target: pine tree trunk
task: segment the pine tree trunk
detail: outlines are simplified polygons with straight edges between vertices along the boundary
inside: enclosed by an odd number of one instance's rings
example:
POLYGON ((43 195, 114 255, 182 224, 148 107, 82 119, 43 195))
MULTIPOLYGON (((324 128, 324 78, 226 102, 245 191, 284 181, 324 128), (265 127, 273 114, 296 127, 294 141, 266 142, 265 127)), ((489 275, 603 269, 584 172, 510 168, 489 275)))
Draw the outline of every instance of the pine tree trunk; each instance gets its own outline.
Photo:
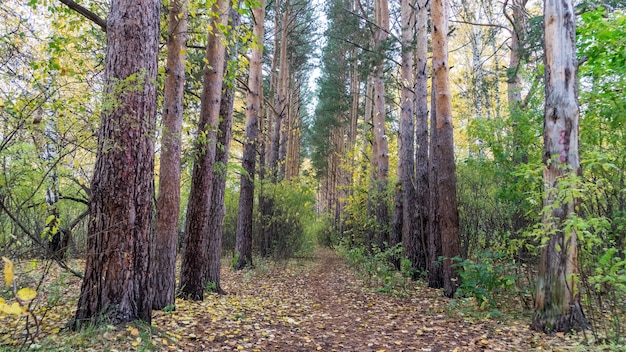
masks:
POLYGON ((439 229, 442 247, 443 263, 443 276, 444 294, 449 297, 453 296, 460 282, 458 275, 452 266, 452 258, 460 256, 459 221, 456 194, 456 182, 452 118, 451 98, 449 84, 448 52, 447 37, 448 29, 447 0, 434 0, 431 6, 432 22, 433 64, 435 97, 437 142, 435 146, 435 151, 437 162, 437 183, 432 185, 437 189, 437 200, 439 229))
MULTIPOLYGON (((259 129, 258 125, 261 112, 262 72, 262 61, 263 49, 261 45, 253 47, 250 59, 250 71, 248 81, 248 92, 246 98, 246 136, 242 161, 242 168, 246 171, 241 177, 239 208, 236 235, 236 258, 235 269, 241 269, 252 264, 252 232, 254 197, 254 181, 256 157, 256 146, 259 129)), ((259 6, 253 9, 254 20, 253 33, 259 44, 263 43, 264 34, 265 0, 260 0, 259 6)))
POLYGON ((564 229, 567 218, 576 214, 577 200, 560 199, 558 195, 563 192, 561 180, 567 176, 581 173, 578 145, 579 117, 577 78, 578 63, 576 59, 574 2, 570 0, 558 1, 546 0, 544 4, 545 80, 544 145, 544 210, 543 221, 549 241, 542 248, 536 289, 535 314, 531 327, 536 330, 548 332, 560 331, 566 332, 588 328, 589 324, 580 305, 577 283, 578 271, 577 232, 564 229))
MULTIPOLYGON (((271 142, 270 166, 273 177, 273 182, 278 182, 283 178, 284 173, 280 171, 284 169, 283 159, 280 157, 285 154, 281 150, 281 142, 284 142, 284 137, 280 135, 283 131, 283 125, 287 117, 288 109, 288 85, 289 79, 288 75, 289 69, 289 63, 287 59, 288 35, 289 11, 289 0, 285 0, 281 22, 280 39, 278 68, 279 72, 277 82, 277 95, 276 114, 274 122, 272 139, 271 142)), ((280 2, 277 2, 277 8, 278 6, 280 2)))
POLYGON ((401 183, 403 207, 402 236, 402 242, 406 257, 410 258, 413 267, 417 268, 417 258, 420 246, 416 230, 417 220, 416 216, 417 204, 415 173, 414 126, 414 116, 415 98, 413 74, 413 54, 412 50, 415 20, 414 6, 414 1, 402 0, 401 5, 402 32, 401 36, 402 46, 401 88, 400 117, 400 158, 399 162, 402 166, 399 172, 401 183))
MULTIPOLYGON (((204 72, 198 135, 195 145, 196 158, 194 164, 187 213, 182 259, 181 263, 180 290, 181 296, 186 299, 197 300, 203 299, 205 269, 208 259, 208 229, 216 153, 217 134, 224 70, 225 52, 221 33, 216 30, 210 32, 208 36, 206 53, 207 65, 204 72)), ((211 11, 216 17, 212 18, 214 28, 218 28, 226 23, 228 17, 229 1, 219 0, 212 6, 211 11)))
MULTIPOLYGON (((227 173, 227 168, 229 160, 230 144, 232 137, 233 107, 234 107, 235 90, 233 85, 223 85, 219 116, 220 120, 218 130, 218 147, 216 151, 216 167, 213 185, 211 206, 210 210, 208 230, 209 230, 208 247, 208 260, 204 275, 205 285, 212 283, 213 291, 220 294, 225 294, 225 292, 221 287, 221 261, 223 230, 223 222, 226 210, 225 205, 225 193, 227 173)), ((224 73, 228 70, 229 62, 236 60, 240 45, 236 42, 228 48, 228 58, 224 64, 224 73)), ((231 8, 229 16, 229 23, 234 28, 240 25, 240 15, 237 9, 231 8)))
POLYGON ((439 259, 442 255, 442 246, 440 232, 440 220, 438 202, 439 197, 437 189, 440 157, 435 149, 438 144, 438 131, 436 128, 437 113, 436 106, 434 77, 431 92, 431 107, 429 157, 429 186, 428 239, 427 246, 428 250, 427 267, 428 285, 432 288, 443 288, 443 267, 439 259))
POLYGON ((174 303, 175 295, 175 273, 179 225, 180 200, 181 160, 181 133, 182 123, 185 73, 184 66, 185 56, 184 52, 187 28, 187 0, 173 0, 170 6, 169 18, 168 22, 169 40, 167 44, 167 75, 165 80, 164 97, 162 139, 158 197, 156 203, 156 214, 153 243, 152 280, 152 286, 154 290, 152 309, 161 309, 174 303))
POLYGON ((160 2, 152 0, 113 0, 107 24, 107 49, 105 69, 106 99, 110 99, 102 115, 94 175, 91 185, 90 219, 88 229, 88 247, 85 272, 74 323, 75 329, 86 323, 97 323, 103 321, 113 324, 120 324, 139 319, 149 323, 151 319, 152 293, 150 282, 150 229, 152 217, 153 178, 154 166, 154 147, 152 139, 154 133, 157 101, 156 86, 159 37, 160 2))
POLYGON ((416 148, 415 155, 415 163, 416 171, 415 175, 416 185, 416 235, 415 250, 411 251, 409 258, 416 269, 426 270, 428 253, 427 243, 429 236, 429 149, 428 122, 428 67, 427 63, 428 49, 428 39, 427 35, 428 21, 428 8, 430 1, 422 0, 417 3, 417 30, 415 48, 415 56, 416 80, 415 85, 416 103, 415 144, 416 148))

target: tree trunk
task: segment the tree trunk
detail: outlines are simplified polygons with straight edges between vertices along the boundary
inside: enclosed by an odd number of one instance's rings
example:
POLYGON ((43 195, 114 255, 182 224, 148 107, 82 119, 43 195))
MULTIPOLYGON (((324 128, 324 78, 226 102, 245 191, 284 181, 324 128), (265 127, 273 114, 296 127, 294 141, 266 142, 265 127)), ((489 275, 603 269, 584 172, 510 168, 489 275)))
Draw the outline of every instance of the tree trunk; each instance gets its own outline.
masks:
POLYGON ((44 231, 48 239, 48 256, 52 258, 64 259, 67 248, 64 244, 65 240, 63 231, 59 231, 60 220, 57 205, 59 198, 59 192, 58 171, 54 163, 58 156, 58 151, 57 149, 59 136, 56 130, 54 119, 47 119, 44 134, 48 140, 45 145, 42 155, 42 159, 51 165, 53 165, 47 177, 47 188, 45 197, 48 215, 47 217, 44 231))
MULTIPOLYGON (((284 175, 284 166, 282 156, 284 156, 284 150, 281 150, 281 142, 284 142, 284 138, 280 133, 284 133, 283 128, 288 113, 289 73, 289 63, 287 57, 288 41, 289 7, 290 9, 289 0, 286 0, 284 5, 281 26, 278 69, 279 71, 277 83, 277 96, 276 115, 273 126, 274 130, 271 143, 270 168, 272 169, 273 181, 276 182, 280 181, 284 175)), ((277 6, 280 4, 277 1, 277 6)))
POLYGON ((417 28, 415 53, 416 83, 415 81, 416 103, 415 144, 416 148, 415 161, 416 171, 415 175, 416 185, 416 235, 415 249, 410 251, 410 255, 407 255, 415 269, 426 270, 428 253, 427 244, 429 236, 429 169, 428 102, 428 73, 427 69, 428 41, 427 33, 428 23, 428 8, 430 1, 422 0, 417 3, 417 28))
MULTIPOLYGON (((205 285, 212 283, 212 288, 214 292, 225 295, 225 291, 221 287, 221 261, 223 230, 223 222, 226 210, 224 203, 227 173, 227 168, 229 160, 230 143, 232 138, 232 133, 233 111, 235 94, 234 85, 223 85, 219 116, 220 120, 218 130, 218 147, 216 151, 216 165, 213 186, 208 228, 209 232, 208 245, 208 260, 204 275, 205 285)), ((228 48, 228 59, 224 64, 224 73, 228 70, 229 63, 237 59, 239 48, 237 41, 228 48)), ((240 16, 238 10, 231 7, 229 17, 229 23, 234 28, 240 25, 240 16)))
POLYGON ((437 189, 437 200, 439 229, 442 247, 443 263, 443 276, 444 294, 449 297, 453 296, 460 282, 458 275, 452 266, 452 258, 459 256, 460 252, 459 221, 456 194, 456 182, 451 101, 449 82, 448 53, 447 37, 448 29, 447 0, 434 0, 431 6, 432 21, 433 65, 433 71, 435 96, 437 143, 434 148, 437 156, 437 183, 432 185, 437 189))
POLYGON ((160 2, 152 0, 113 0, 107 24, 107 49, 105 73, 107 107, 102 114, 98 142, 98 149, 91 188, 90 217, 88 229, 88 248, 85 271, 73 327, 79 327, 84 323, 96 323, 104 321, 113 324, 120 324, 139 319, 149 323, 151 319, 152 293, 150 282, 150 229, 152 217, 153 178, 154 166, 154 147, 152 137, 154 133, 157 101, 156 88, 159 35, 160 2))
POLYGON ((544 4, 545 81, 544 144, 544 210, 543 221, 549 240, 542 248, 536 289, 535 314, 531 327, 535 330, 550 332, 558 331, 566 332, 588 328, 589 324, 580 305, 577 284, 578 269, 577 252, 577 232, 565 228, 568 217, 575 216, 578 201, 558 195, 563 193, 562 187, 568 187, 560 182, 563 178, 581 173, 578 145, 579 117, 577 78, 578 63, 576 59, 574 2, 570 0, 558 1, 546 0, 544 4))
POLYGON ((436 93, 433 79, 431 94, 431 106, 429 158, 429 186, 428 231, 428 239, 427 246, 428 250, 427 267, 428 285, 432 288, 443 288, 443 278, 442 263, 438 260, 442 255, 442 246, 440 232, 438 197, 437 187, 440 157, 435 149, 438 144, 438 131, 435 127, 437 118, 436 101, 435 97, 436 93))
POLYGON ((402 192, 403 211, 402 232, 402 241, 405 254, 411 261, 413 267, 417 268, 416 258, 420 248, 416 228, 416 222, 417 198, 415 186, 414 121, 414 115, 415 99, 413 73, 413 54, 412 50, 415 20, 415 14, 413 10, 415 5, 413 0, 402 0, 401 8, 402 31, 401 36, 402 50, 401 85, 400 120, 400 161, 401 166, 399 176, 402 192))
MULTIPOLYGON (((219 121, 220 102, 222 91, 225 55, 222 34, 218 31, 209 31, 206 54, 207 64, 204 71, 200 116, 197 139, 195 145, 196 158, 194 164, 187 212, 186 227, 181 266, 180 289, 182 298, 194 300, 203 300, 204 276, 208 258, 207 248, 208 244, 208 229, 216 153, 217 130, 219 121)), ((211 11, 214 16, 212 20, 213 28, 216 29, 225 24, 228 17, 229 1, 219 0, 212 6, 211 11)))
POLYGON ((387 202, 388 174, 389 163, 388 146, 385 123, 386 113, 385 95, 384 72, 385 59, 384 58, 384 43, 388 37, 389 27, 389 19, 388 0, 376 0, 375 15, 377 28, 374 35, 374 47, 382 57, 377 63, 374 70, 374 134, 377 146, 377 153, 374 158, 377 160, 375 203, 377 225, 376 234, 376 243, 379 248, 383 248, 385 242, 389 242, 389 214, 387 202))
POLYGON ((244 142, 244 150, 242 160, 242 167, 245 172, 241 177, 239 208, 236 236, 236 258, 235 269, 241 269, 252 264, 252 233, 254 197, 254 181, 256 157, 256 144, 258 136, 258 125, 261 112, 262 72, 262 66, 265 8, 265 0, 261 0, 258 7, 253 9, 254 24, 253 29, 253 34, 259 44, 253 48, 251 53, 248 83, 248 90, 246 98, 246 138, 244 142))
POLYGON ((156 203, 156 216, 153 241, 152 286, 154 290, 152 309, 161 309, 174 303, 176 282, 175 273, 179 227, 181 164, 181 134, 183 110, 185 71, 184 66, 185 56, 184 52, 187 28, 187 0, 173 0, 170 6, 169 18, 168 22, 169 40, 167 44, 167 66, 164 92, 162 140, 158 197, 156 203))

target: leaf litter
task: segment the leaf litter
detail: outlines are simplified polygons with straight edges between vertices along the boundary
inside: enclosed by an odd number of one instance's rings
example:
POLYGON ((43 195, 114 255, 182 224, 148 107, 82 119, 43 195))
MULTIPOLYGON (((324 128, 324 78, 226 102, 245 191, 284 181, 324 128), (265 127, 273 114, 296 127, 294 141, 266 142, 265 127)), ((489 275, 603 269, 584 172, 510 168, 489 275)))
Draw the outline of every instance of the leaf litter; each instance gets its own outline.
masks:
MULTIPOLYGON (((269 264, 265 262, 251 270, 233 271, 224 266, 222 273, 222 285, 227 295, 208 294, 202 302, 176 300, 175 310, 154 311, 151 327, 140 324, 116 327, 110 325, 98 328, 91 332, 73 332, 63 329, 75 312, 79 280, 69 280, 60 305, 47 307, 42 303, 35 313, 42 315, 40 332, 31 348, 44 350, 127 351, 353 351, 554 351, 587 350, 582 335, 546 335, 529 330, 528 319, 502 321, 486 318, 468 318, 454 312, 449 299, 443 297, 440 290, 431 289, 420 283, 413 284, 403 297, 381 293, 370 287, 330 249, 318 249, 313 258, 293 260, 287 263, 269 264)), ((0 346, 19 348, 22 344, 20 329, 25 322, 4 325, 5 319, 0 317, 0 346)))

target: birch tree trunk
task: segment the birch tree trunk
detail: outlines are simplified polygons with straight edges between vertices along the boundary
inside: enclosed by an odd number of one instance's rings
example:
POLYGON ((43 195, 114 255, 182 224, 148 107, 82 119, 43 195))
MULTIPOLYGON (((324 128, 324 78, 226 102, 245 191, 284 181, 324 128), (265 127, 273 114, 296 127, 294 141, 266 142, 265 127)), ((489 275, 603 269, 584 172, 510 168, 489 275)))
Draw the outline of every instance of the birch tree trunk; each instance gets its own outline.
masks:
POLYGON ((187 24, 187 0, 173 0, 170 6, 168 24, 169 40, 167 44, 167 66, 164 93, 162 139, 158 196, 156 203, 156 215, 153 242, 153 251, 155 255, 152 264, 152 286, 154 290, 152 309, 161 309, 174 303, 175 297, 175 273, 179 226, 181 165, 181 135, 184 95, 185 69, 184 70, 187 24))
POLYGON ((374 35, 374 47, 380 57, 374 69, 374 135, 376 142, 377 150, 377 154, 371 154, 377 163, 376 168, 376 188, 374 204, 375 204, 377 225, 376 234, 376 245, 380 248, 384 248, 384 243, 389 241, 389 212, 387 204, 388 172, 389 166, 388 143, 385 123, 386 113, 384 71, 385 59, 384 44, 388 37, 389 33, 389 17, 388 0, 375 0, 375 22, 377 26, 374 35))
POLYGON ((543 221, 549 241, 542 248, 537 281, 534 318, 531 327, 536 330, 548 332, 586 329, 589 325, 580 305, 577 283, 578 269, 577 234, 575 230, 565 228, 567 219, 576 214, 577 200, 559 198, 567 184, 560 182, 569 176, 577 175, 581 173, 578 145, 579 117, 577 78, 578 64, 576 58, 574 4, 572 0, 544 0, 545 81, 544 142, 544 212, 543 221))
POLYGON ((149 323, 151 319, 152 293, 150 282, 150 229, 152 218, 152 208, 154 157, 153 137, 155 126, 157 100, 156 87, 159 42, 160 2, 153 0, 113 0, 107 24, 107 50, 105 68, 106 97, 108 109, 103 110, 98 137, 98 149, 91 188, 90 213, 85 273, 73 326, 77 328, 86 323, 94 324, 103 321, 114 324, 120 324, 139 319, 149 323))

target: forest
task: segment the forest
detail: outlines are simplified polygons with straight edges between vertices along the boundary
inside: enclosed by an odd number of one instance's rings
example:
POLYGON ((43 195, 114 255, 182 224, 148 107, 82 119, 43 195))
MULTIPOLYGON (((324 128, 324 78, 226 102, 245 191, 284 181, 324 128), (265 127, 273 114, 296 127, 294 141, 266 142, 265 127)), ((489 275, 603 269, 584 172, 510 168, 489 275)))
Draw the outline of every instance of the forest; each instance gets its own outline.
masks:
POLYGON ((626 349, 626 81, 626 4, 621 0, 205 0, 0 0, 0 297, 0 351, 40 350, 45 351, 522 351, 621 351, 626 349))

